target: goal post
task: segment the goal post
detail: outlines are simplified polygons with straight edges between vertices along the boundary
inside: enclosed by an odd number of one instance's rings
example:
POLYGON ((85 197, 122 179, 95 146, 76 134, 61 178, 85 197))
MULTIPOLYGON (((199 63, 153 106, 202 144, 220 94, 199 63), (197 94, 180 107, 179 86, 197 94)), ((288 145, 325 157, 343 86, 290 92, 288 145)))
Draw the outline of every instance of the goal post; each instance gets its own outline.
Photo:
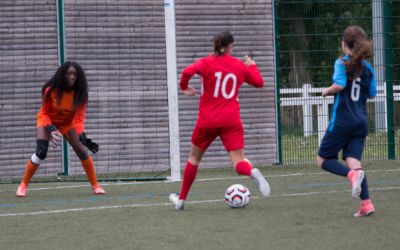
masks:
MULTIPOLYGON (((10 28, 2 41, 11 49, 2 52, 3 61, 1 75, 2 82, 0 89, 3 106, 0 122, 5 129, 0 133, 0 137, 14 143, 2 143, 0 170, 0 182, 8 181, 19 182, 23 176, 27 158, 31 156, 36 141, 35 116, 41 104, 40 90, 44 81, 52 76, 59 65, 66 61, 76 61, 84 68, 89 87, 89 102, 87 108, 85 127, 88 136, 100 145, 99 153, 92 154, 98 179, 106 181, 123 181, 136 180, 140 181, 163 180, 179 181, 181 177, 177 71, 174 1, 166 1, 162 5, 158 0, 138 1, 123 0, 110 2, 106 0, 86 1, 41 1, 17 3, 10 0, 3 3, 0 18, 4 24, 10 28), (34 27, 29 23, 35 18, 34 27)), ((61 149, 50 149, 45 161, 35 175, 34 182, 51 181, 87 181, 80 159, 66 142, 61 149)))
POLYGON ((180 181, 180 158, 179 135, 179 125, 178 102, 177 72, 176 51, 176 41, 175 18, 175 7, 174 0, 164 0, 165 20, 166 49, 167 73, 168 95, 169 131, 169 146, 171 174, 170 179, 172 181, 180 181))

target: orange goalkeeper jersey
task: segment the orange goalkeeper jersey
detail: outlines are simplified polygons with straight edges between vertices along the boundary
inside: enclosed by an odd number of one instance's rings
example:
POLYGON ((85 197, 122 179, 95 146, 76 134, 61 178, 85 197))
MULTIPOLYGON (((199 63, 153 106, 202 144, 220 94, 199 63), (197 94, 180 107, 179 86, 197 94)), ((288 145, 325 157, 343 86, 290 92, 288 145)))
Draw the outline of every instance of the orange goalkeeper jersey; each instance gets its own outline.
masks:
POLYGON ((74 107, 73 103, 75 91, 67 92, 67 91, 63 93, 60 104, 57 101, 57 90, 54 90, 51 94, 50 99, 46 101, 45 96, 49 90, 49 86, 45 91, 43 98, 42 105, 37 115, 37 127, 52 125, 55 125, 60 132, 65 135, 70 129, 75 129, 77 134, 81 134, 84 130, 84 123, 86 112, 86 104, 79 107, 74 107))

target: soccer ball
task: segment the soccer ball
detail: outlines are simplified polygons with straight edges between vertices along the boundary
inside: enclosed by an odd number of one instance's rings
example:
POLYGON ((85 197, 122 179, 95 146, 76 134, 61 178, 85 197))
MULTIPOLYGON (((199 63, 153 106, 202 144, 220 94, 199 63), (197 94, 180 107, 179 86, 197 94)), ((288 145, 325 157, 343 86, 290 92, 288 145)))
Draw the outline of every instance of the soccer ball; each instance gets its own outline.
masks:
POLYGON ((225 192, 225 201, 228 206, 232 208, 242 208, 246 207, 249 203, 250 199, 250 193, 249 189, 245 186, 241 184, 234 184, 227 188, 225 192))

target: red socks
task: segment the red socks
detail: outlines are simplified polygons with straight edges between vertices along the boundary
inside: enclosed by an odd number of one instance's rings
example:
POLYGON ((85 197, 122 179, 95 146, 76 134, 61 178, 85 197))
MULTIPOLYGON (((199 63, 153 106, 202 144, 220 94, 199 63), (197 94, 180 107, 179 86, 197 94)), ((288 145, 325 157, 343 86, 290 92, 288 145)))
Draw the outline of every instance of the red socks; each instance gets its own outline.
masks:
POLYGON ((236 166, 236 172, 240 175, 252 176, 251 175, 252 166, 251 163, 247 160, 243 160, 239 162, 238 162, 236 166))
MULTIPOLYGON (((196 177, 198 166, 193 165, 188 161, 186 164, 184 172, 183 178, 180 195, 179 194, 179 199, 184 200, 186 200, 187 195, 196 177)), ((251 175, 252 166, 250 162, 247 160, 243 160, 236 164, 236 170, 239 175, 245 175, 250 177, 251 175)))
POLYGON ((184 172, 184 174, 181 189, 180 196, 179 194, 179 199, 184 200, 186 200, 187 194, 188 194, 192 184, 194 181, 196 177, 198 166, 193 165, 188 161, 186 164, 184 172))

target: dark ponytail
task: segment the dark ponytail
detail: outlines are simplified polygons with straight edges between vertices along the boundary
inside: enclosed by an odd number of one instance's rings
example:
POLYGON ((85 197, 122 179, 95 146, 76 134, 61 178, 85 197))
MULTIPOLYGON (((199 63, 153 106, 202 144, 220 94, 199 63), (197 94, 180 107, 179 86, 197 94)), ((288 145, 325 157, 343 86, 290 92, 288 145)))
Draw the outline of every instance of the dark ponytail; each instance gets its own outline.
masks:
POLYGON ((224 31, 214 36, 213 43, 214 41, 214 53, 217 55, 222 55, 226 53, 228 45, 234 42, 234 39, 232 35, 229 31, 224 31))
POLYGON ((345 29, 343 36, 343 42, 347 45, 351 52, 351 59, 344 62, 348 76, 349 76, 350 80, 354 79, 360 76, 362 72, 362 60, 372 57, 372 43, 368 40, 365 31, 361 27, 357 26, 350 26, 345 29))

